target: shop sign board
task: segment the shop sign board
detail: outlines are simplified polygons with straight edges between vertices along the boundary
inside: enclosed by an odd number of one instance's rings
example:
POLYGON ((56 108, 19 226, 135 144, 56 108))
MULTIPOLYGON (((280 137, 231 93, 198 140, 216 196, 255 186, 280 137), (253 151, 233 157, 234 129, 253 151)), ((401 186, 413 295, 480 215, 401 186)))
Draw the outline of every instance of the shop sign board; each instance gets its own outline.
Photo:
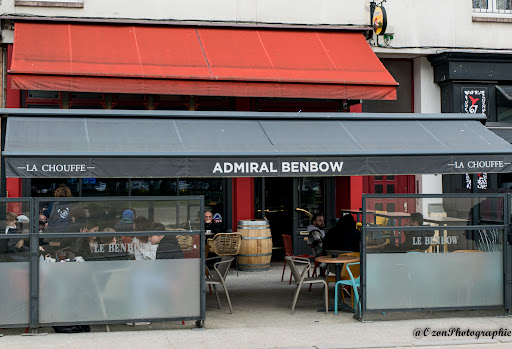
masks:
POLYGON ((6 157, 6 177, 31 178, 150 178, 199 177, 273 177, 282 176, 291 177, 373 175, 447 173, 487 173, 512 172, 512 155, 504 154, 494 155, 418 155, 384 156, 302 157, 196 157, 113 157, 61 158, 40 158, 6 157))

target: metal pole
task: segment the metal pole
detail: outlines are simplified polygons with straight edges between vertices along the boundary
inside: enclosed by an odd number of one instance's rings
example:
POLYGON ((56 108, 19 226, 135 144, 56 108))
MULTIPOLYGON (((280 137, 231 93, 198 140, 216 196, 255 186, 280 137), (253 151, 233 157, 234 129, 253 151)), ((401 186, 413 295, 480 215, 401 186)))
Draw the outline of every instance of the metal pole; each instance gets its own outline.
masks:
POLYGON ((504 303, 505 309, 507 309, 509 313, 512 307, 512 246, 508 242, 508 238, 507 234, 509 229, 512 229, 511 214, 511 204, 512 196, 509 192, 504 198, 504 218, 503 249, 504 257, 503 255, 504 270, 504 274, 505 278, 504 283, 504 303))
POLYGON ((362 231, 361 242, 360 265, 360 274, 361 288, 361 292, 360 303, 362 299, 360 321, 364 321, 364 315, 366 312, 366 300, 367 295, 366 284, 366 228, 367 221, 366 216, 366 197, 363 193, 362 198, 362 231))
POLYGON ((29 295, 30 295, 29 306, 29 325, 31 329, 37 331, 39 324, 39 240, 38 217, 38 210, 35 210, 39 203, 37 198, 30 198, 30 218, 31 222, 30 227, 30 240, 29 247, 30 245, 29 268, 29 286, 30 290, 29 295))
POLYGON ((206 316, 206 298, 205 291, 206 293, 205 278, 205 272, 206 268, 205 261, 205 245, 206 239, 204 227, 204 214, 202 214, 204 211, 204 196, 201 196, 200 201, 200 264, 199 277, 201 278, 200 283, 200 320, 196 321, 196 326, 200 328, 204 327, 204 324, 206 316))
MULTIPOLYGON (((0 158, 0 197, 7 197, 6 182, 5 159, 6 158, 2 155, 0 158)), ((7 120, 6 116, 2 116, 1 119, 0 128, 1 126, 0 135, 1 140, 0 138, 1 149, 2 153, 5 149, 5 144, 6 130, 7 120)))

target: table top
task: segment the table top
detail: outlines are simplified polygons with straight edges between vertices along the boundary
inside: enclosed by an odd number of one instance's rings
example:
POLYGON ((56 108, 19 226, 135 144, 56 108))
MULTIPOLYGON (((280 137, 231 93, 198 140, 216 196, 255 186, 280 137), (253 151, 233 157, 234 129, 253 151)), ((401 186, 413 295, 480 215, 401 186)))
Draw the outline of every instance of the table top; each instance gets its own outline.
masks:
POLYGON ((371 212, 374 213, 376 215, 385 217, 390 218, 399 218, 403 217, 406 218, 410 217, 411 214, 410 213, 400 212, 378 212, 374 211, 376 212, 371 212))
POLYGON ((361 209, 340 209, 340 211, 348 213, 359 214, 363 213, 361 209))
POLYGON ((368 250, 369 249, 381 248, 388 244, 386 241, 381 241, 383 242, 378 241, 380 242, 368 242, 366 246, 368 250))
MULTIPOLYGON (((404 217, 410 217, 410 213, 400 212, 388 212, 372 210, 366 210, 366 213, 370 214, 374 214, 380 216, 391 218, 404 217)), ((340 211, 353 214, 362 214, 363 210, 351 209, 340 209, 340 211)))
POLYGON ((356 262, 360 261, 360 257, 356 256, 339 256, 335 257, 325 256, 320 256, 315 258, 315 261, 322 263, 334 264, 349 263, 356 262))
POLYGON ((466 223, 469 221, 466 219, 464 219, 452 217, 424 217, 424 219, 422 219, 426 222, 437 223, 466 223))

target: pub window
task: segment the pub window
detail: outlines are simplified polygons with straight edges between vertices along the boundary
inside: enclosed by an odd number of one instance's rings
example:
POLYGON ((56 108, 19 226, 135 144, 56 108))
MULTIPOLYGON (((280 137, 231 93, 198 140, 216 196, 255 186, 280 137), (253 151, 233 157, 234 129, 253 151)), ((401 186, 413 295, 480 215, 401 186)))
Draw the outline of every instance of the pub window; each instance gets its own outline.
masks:
POLYGON ((30 90, 28 91, 27 92, 27 98, 42 99, 60 99, 60 93, 57 91, 44 91, 34 90, 30 90))
POLYGON ((206 210, 221 214, 224 221, 224 196, 223 179, 213 179, 204 178, 200 179, 180 179, 178 182, 178 187, 179 195, 204 195, 205 197, 204 205, 206 210))
POLYGON ((84 8, 83 0, 41 0, 33 1, 19 0, 15 0, 14 4, 17 6, 41 7, 51 7, 74 8, 84 8))
POLYGON ((96 93, 74 92, 70 92, 70 101, 69 103, 70 109, 105 109, 105 95, 101 93, 96 93))
POLYGON ((496 85, 497 93, 497 122, 512 122, 512 86, 508 86, 496 85))
POLYGON ((82 178, 82 196, 86 197, 105 196, 128 196, 128 179, 120 179, 98 178, 82 178))
POLYGON ((134 110, 143 110, 147 109, 146 96, 141 94, 115 94, 113 96, 112 105, 113 109, 134 110))
POLYGON ((30 90, 26 90, 21 93, 22 101, 21 105, 27 108, 37 108, 54 109, 58 109, 62 108, 62 96, 60 92, 56 91, 48 91, 30 90))
POLYGON ((54 197, 54 191, 58 186, 62 184, 66 184, 70 189, 74 197, 79 196, 79 178, 70 178, 66 179, 31 179, 31 196, 36 197, 54 197))

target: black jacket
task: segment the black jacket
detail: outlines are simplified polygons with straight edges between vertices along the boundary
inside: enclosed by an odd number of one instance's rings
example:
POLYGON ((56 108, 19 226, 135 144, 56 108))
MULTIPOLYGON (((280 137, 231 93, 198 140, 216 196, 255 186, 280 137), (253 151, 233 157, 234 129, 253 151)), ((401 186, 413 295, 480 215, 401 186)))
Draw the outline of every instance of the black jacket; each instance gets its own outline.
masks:
POLYGON ((334 250, 349 251, 360 252, 361 234, 359 230, 357 230, 355 221, 351 215, 347 215, 338 221, 335 227, 331 228, 326 234, 324 240, 324 246, 323 246, 325 250, 334 250))
POLYGON ((216 223, 213 221, 210 223, 205 223, 205 231, 211 230, 211 233, 216 234, 224 232, 224 229, 220 223, 216 223))
POLYGON ((176 237, 171 235, 166 235, 160 240, 159 245, 157 249, 156 255, 156 259, 180 259, 184 257, 182 250, 177 241, 176 237))

